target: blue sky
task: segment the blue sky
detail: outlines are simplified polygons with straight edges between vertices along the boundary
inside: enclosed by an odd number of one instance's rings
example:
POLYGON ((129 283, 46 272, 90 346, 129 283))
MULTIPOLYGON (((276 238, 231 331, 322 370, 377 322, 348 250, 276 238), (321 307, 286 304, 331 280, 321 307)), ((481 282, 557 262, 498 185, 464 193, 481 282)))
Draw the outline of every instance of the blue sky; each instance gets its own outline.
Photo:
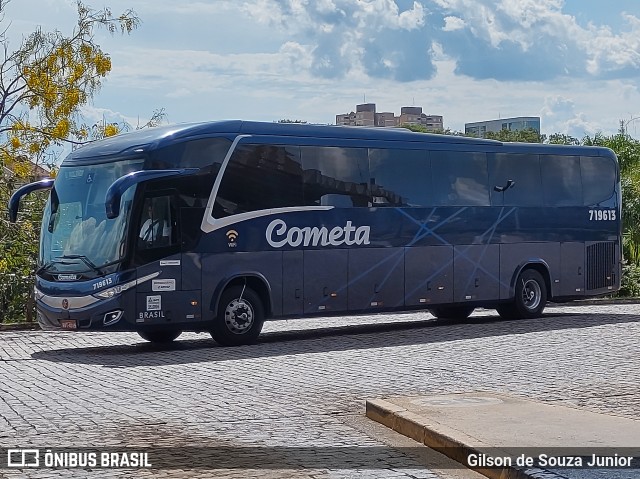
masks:
MULTIPOLYGON (((378 111, 399 111, 401 106, 422 106, 425 113, 443 115, 445 127, 463 131, 464 123, 514 116, 540 116, 543 133, 561 132, 580 137, 600 131, 608 134, 617 130, 619 120, 629 120, 640 115, 640 0, 168 0, 85 0, 94 9, 107 5, 116 13, 132 7, 142 19, 141 27, 125 38, 98 32, 97 41, 112 57, 113 70, 91 106, 84 111, 89 118, 123 118, 134 124, 144 121, 155 108, 165 107, 169 123, 226 119, 273 121, 285 118, 333 124, 336 114, 348 112, 364 101, 376 103, 378 111)), ((12 0, 6 8, 5 22, 11 21, 9 36, 13 45, 37 26, 70 33, 75 19, 75 3, 68 0, 12 0)), ((629 133, 640 138, 640 120, 629 122, 629 133)))

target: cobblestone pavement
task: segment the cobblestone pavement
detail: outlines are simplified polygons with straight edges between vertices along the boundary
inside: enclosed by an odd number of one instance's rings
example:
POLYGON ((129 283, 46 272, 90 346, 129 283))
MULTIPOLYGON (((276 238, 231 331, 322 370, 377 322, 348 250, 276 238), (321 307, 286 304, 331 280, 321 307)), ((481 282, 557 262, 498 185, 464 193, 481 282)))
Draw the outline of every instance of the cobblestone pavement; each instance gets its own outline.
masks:
MULTIPOLYGON (((324 318, 268 322, 260 344, 247 347, 221 348, 206 335, 187 333, 168 349, 156 348, 130 333, 66 333, 31 331, 0 333, 0 446, 74 447, 139 446, 260 446, 268 457, 271 447, 385 446, 388 432, 371 426, 364 416, 364 399, 391 396, 474 391, 491 391, 633 418, 640 418, 640 358, 636 349, 640 331, 640 304, 550 307, 542 319, 501 322, 494 311, 479 310, 466 322, 436 321, 427 313, 408 313, 347 318, 324 318)), ((255 469, 195 470, 94 470, 90 477, 337 477, 434 478, 456 474, 452 471, 429 471, 414 458, 390 449, 377 468, 330 467, 301 470, 255 469)), ((30 470, 30 477, 59 477, 62 471, 30 470)), ((24 477, 26 472, 3 470, 0 477, 24 477)), ((87 477, 87 471, 68 470, 64 477, 87 477)))

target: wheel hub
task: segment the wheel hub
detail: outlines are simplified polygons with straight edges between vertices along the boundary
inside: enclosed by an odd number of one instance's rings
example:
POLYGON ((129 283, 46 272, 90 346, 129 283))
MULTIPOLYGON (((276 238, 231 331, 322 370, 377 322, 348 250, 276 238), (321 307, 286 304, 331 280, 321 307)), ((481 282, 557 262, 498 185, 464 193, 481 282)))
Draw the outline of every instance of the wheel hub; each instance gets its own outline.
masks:
POLYGON ((534 310, 539 306, 541 299, 541 291, 540 286, 538 282, 530 279, 526 281, 523 285, 522 295, 524 304, 527 309, 534 310))
POLYGON ((250 304, 244 300, 239 298, 231 301, 227 306, 225 310, 225 323, 230 331, 236 334, 241 334, 250 329, 254 321, 254 315, 250 304))

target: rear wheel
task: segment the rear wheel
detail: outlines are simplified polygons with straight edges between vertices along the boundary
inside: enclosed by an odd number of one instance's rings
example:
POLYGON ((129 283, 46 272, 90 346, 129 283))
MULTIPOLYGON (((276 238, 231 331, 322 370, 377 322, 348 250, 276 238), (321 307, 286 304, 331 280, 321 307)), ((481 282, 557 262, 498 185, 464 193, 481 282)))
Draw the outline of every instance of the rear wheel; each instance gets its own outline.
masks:
POLYGON ((157 344, 165 344, 170 343, 180 336, 183 331, 175 330, 160 330, 158 331, 139 331, 138 334, 144 339, 152 343, 157 344))
POLYGON ((465 319, 471 315, 475 308, 471 306, 462 305, 460 306, 445 306, 437 307, 429 309, 430 313, 436 317, 440 319, 465 319))
POLYGON ((540 317, 546 305, 547 299, 547 291, 546 284, 543 277, 538 271, 532 269, 528 269, 520 273, 516 283, 514 300, 512 302, 500 305, 496 309, 502 318, 509 319, 528 319, 540 317))
POLYGON ((250 288, 242 286, 233 286, 225 291, 221 297, 219 304, 218 313, 210 333, 214 340, 223 346, 233 346, 250 344, 256 341, 261 331, 264 320, 264 308, 258 294, 250 288))

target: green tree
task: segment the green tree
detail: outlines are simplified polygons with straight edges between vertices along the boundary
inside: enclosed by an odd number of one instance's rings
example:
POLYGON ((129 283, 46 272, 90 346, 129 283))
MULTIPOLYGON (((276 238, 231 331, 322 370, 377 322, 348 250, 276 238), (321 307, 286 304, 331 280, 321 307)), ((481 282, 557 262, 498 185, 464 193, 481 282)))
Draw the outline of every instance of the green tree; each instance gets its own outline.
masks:
POLYGON ((555 133, 548 136, 547 142, 548 144, 569 145, 580 145, 580 140, 567 134, 555 133))
POLYGON ((416 124, 410 124, 406 123, 408 124, 403 124, 398 126, 401 128, 407 129, 414 132, 424 133, 428 133, 429 132, 424 125, 416 124))
POLYGON ((543 143, 547 137, 531 127, 523 130, 510 130, 504 129, 497 132, 487 132, 484 138, 492 139, 504 142, 515 142, 538 143, 543 143))
POLYGON ((426 126, 419 124, 411 124, 407 123, 399 126, 400 128, 404 128, 414 132, 426 133, 459 136, 465 136, 462 132, 451 130, 450 128, 434 130, 429 130, 426 126))
MULTIPOLYGON (((11 193, 20 184, 32 180, 33 164, 43 164, 55 148, 65 144, 78 145, 95 138, 113 135, 121 129, 120 125, 103 123, 90 127, 81 119, 80 108, 89 102, 101 86, 102 81, 111 70, 111 59, 95 41, 96 28, 104 28, 111 33, 130 34, 139 24, 140 20, 131 9, 116 17, 109 9, 94 10, 77 1, 78 21, 70 36, 58 31, 46 32, 39 28, 23 39, 16 49, 11 48, 5 34, 10 25, 5 24, 4 11, 8 1, 0 0, 0 38, 4 55, 0 65, 0 189, 0 205, 5 208, 11 193)), ((36 263, 40 222, 46 194, 35 194, 22 200, 19 223, 9 224, 6 213, 0 216, 0 320, 30 318, 33 314, 32 279, 36 263)))
MULTIPOLYGON (((35 193, 24 198, 21 205, 21 214, 19 222, 15 224, 8 223, 6 212, 0 216, 0 323, 4 321, 25 318, 29 321, 33 320, 34 306, 32 294, 33 282, 33 275, 36 265, 41 217, 46 195, 42 193, 35 193)), ((24 180, 16 175, 5 171, 4 176, 0 180, 0 205, 5 209, 11 193, 24 180)))
MULTIPOLYGON (((0 66, 0 133, 4 140, 0 147, 1 160, 10 163, 21 157, 39 160, 52 146, 66 143, 81 143, 89 139, 89 131, 79 115, 80 108, 87 103, 100 88, 103 78, 111 71, 111 59, 95 41, 95 29, 102 27, 113 33, 117 31, 128 34, 139 25, 140 20, 132 10, 115 17, 108 8, 96 11, 77 1, 78 18, 76 26, 70 36, 58 31, 46 32, 39 28, 22 40, 16 51, 11 49, 5 36, 0 37, 4 47, 4 57, 0 66)), ((0 3, 0 14, 4 15, 6 1, 0 3)))

